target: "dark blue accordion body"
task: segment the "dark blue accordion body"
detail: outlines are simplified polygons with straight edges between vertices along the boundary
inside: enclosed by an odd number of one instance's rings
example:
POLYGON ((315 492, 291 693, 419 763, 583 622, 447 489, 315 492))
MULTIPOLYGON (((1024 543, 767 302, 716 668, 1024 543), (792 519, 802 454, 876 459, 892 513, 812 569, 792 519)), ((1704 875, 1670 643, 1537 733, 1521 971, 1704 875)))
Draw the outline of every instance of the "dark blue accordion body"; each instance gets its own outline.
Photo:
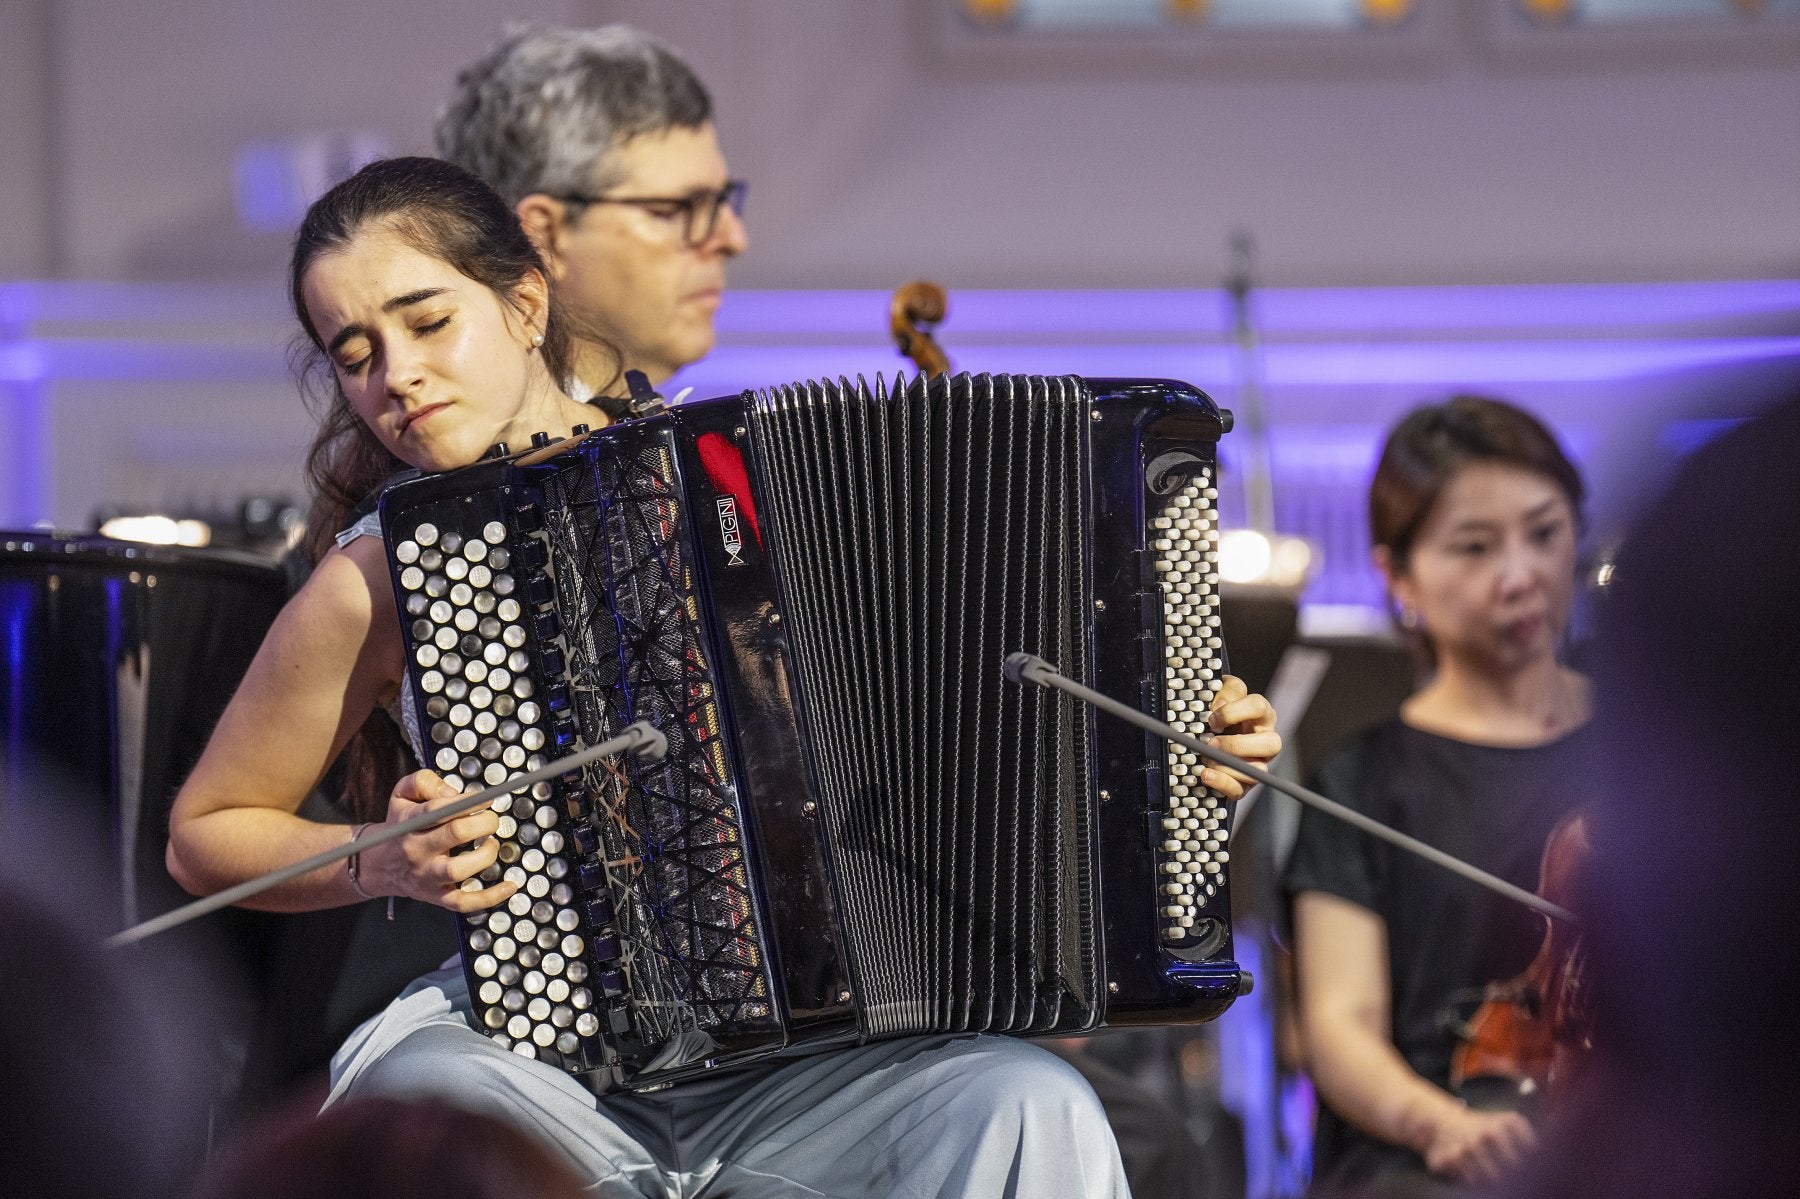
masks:
POLYGON ((1219 1015, 1248 981, 1231 958, 1224 805, 1198 783, 1199 762, 1053 693, 1006 684, 1000 663, 1021 648, 1176 725, 1200 729, 1223 670, 1216 575, 1215 448, 1230 419, 1196 389, 1169 382, 1009 376, 938 378, 883 385, 809 383, 683 406, 389 489, 381 509, 428 766, 488 786, 647 718, 669 737, 661 764, 611 763, 500 800, 502 859, 485 877, 522 886, 505 905, 463 919, 463 959, 480 1028, 514 1049, 610 1085, 641 1088, 780 1054, 931 1031, 1063 1035, 1109 1025, 1201 1021, 1219 1015))

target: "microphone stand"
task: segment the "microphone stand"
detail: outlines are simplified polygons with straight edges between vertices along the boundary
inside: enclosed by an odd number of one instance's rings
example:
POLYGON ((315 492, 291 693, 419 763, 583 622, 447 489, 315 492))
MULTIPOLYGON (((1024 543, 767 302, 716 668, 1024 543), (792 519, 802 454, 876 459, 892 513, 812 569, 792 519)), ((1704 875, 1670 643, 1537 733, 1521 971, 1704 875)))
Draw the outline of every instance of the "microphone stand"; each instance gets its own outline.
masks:
POLYGON ((102 942, 109 949, 127 946, 243 900, 279 884, 406 835, 435 826, 514 791, 564 775, 606 757, 632 752, 650 762, 659 761, 667 752, 666 736, 645 721, 633 722, 618 735, 529 772, 514 776, 497 785, 463 796, 441 808, 432 809, 310 857, 197 900, 165 914, 120 931, 102 942))
POLYGON ((1254 240, 1248 230, 1239 229, 1230 236, 1230 264, 1224 285, 1231 304, 1233 339, 1238 380, 1237 425, 1244 439, 1245 451, 1241 461, 1246 525, 1273 543, 1275 528, 1272 482, 1272 454, 1268 433, 1259 339, 1251 308, 1256 249, 1254 240))
POLYGON ((1070 680, 1044 659, 1017 651, 1006 658, 1003 669, 1006 680, 1016 684, 1029 683, 1061 691, 1170 742, 1179 744, 1207 759, 1231 769, 1459 875, 1556 920, 1578 926, 1579 920, 1572 912, 1529 891, 1313 791, 1274 776, 1267 771, 1094 690, 1070 680))

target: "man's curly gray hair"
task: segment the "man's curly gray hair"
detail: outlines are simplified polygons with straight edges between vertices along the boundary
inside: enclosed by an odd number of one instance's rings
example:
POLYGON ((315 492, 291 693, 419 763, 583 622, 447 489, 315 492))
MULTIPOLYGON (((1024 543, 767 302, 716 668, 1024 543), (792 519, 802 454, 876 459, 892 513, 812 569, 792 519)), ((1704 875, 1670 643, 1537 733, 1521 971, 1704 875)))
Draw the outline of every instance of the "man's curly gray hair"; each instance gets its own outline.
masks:
POLYGON ((693 70, 665 43, 624 24, 574 30, 515 24, 488 54, 459 73, 455 94, 439 115, 435 131, 438 154, 484 179, 511 205, 530 193, 569 194, 602 190, 617 181, 608 177, 607 152, 634 137, 679 128, 697 128, 711 120, 711 99, 693 70))

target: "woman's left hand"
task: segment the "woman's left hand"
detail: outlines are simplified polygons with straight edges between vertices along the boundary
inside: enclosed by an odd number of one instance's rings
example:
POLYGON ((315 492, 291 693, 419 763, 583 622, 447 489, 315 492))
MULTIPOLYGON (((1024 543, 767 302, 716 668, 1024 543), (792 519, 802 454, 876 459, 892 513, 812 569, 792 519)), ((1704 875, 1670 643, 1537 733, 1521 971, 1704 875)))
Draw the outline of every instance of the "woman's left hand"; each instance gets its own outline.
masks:
MULTIPOLYGON (((1282 740, 1275 730, 1276 712, 1262 694, 1251 694, 1243 680, 1227 674, 1223 679, 1209 715, 1208 725, 1215 735, 1211 742, 1218 748, 1264 769, 1281 752, 1282 740)), ((1201 782, 1227 800, 1239 800, 1255 782, 1241 773, 1210 762, 1201 772, 1201 782)))

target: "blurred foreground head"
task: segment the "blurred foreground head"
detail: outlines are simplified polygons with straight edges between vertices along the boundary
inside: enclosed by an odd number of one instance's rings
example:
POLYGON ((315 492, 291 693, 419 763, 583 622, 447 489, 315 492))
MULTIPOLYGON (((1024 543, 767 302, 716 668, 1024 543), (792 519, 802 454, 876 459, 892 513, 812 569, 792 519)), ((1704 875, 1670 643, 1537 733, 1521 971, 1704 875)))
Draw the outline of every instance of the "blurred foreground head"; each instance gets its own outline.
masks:
MULTIPOLYGON (((9 864, 0 886, 0 1082, 7 1092, 0 1138, 0 1193, 36 1199, 65 1196, 83 1199, 156 1199, 178 1192, 199 1158, 210 1093, 205 1077, 208 1041, 174 1015, 180 983, 144 951, 114 954, 99 947, 100 930, 84 917, 93 893, 77 883, 79 871, 69 871, 58 883, 28 883, 30 874, 9 864)), ((211 1012, 203 1003, 179 1003, 194 1015, 211 1012)))
POLYGON ((1602 764, 1587 905, 1597 1053, 1569 1127, 1560 1130, 1529 1193, 1544 1195, 1784 1196, 1800 1193, 1800 1157, 1791 1148, 1800 1111, 1800 1026, 1791 1013, 1800 988, 1800 956, 1791 939, 1800 922, 1800 650, 1800 490, 1794 482, 1800 450, 1799 396, 1694 454, 1621 551, 1595 654, 1602 764))
POLYGON ((358 1099, 332 1106, 320 1115, 293 1115, 246 1131, 204 1178, 194 1199, 543 1199, 577 1199, 584 1190, 560 1159, 526 1133, 493 1117, 474 1113, 434 1100, 405 1100, 381 1097, 358 1099))

